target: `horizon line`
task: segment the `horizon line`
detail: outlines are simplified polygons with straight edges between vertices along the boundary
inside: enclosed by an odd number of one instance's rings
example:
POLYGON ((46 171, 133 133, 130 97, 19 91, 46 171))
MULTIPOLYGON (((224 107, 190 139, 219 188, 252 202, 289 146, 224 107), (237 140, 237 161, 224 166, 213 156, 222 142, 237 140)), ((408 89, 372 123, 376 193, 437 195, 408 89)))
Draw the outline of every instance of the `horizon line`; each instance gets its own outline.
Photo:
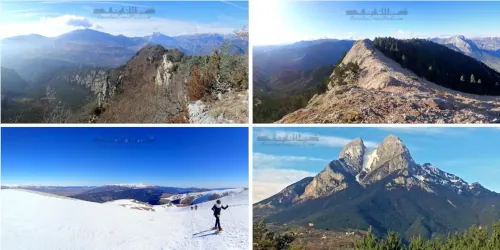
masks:
POLYGON ((313 39, 306 39, 296 40, 292 42, 273 43, 267 44, 252 44, 252 47, 276 46, 291 45, 302 42, 307 42, 323 40, 327 40, 350 41, 354 41, 367 40, 365 39, 372 40, 375 38, 384 37, 390 37, 402 40, 415 39, 420 39, 429 40, 437 38, 442 39, 446 39, 454 37, 463 37, 467 39, 488 38, 500 38, 500 35, 494 36, 468 36, 457 34, 459 35, 454 35, 432 36, 414 36, 402 38, 398 38, 397 36, 378 36, 372 37, 358 38, 335 37, 325 37, 313 39))
POLYGON ((200 35, 214 35, 212 34, 221 35, 235 35, 232 33, 226 33, 208 32, 194 33, 179 35, 167 35, 161 32, 154 32, 150 34, 152 35, 140 36, 127 36, 122 34, 114 35, 110 33, 105 32, 90 28, 78 28, 61 34, 56 36, 45 36, 40 34, 34 33, 33 33, 11 36, 0 38, 0 40, 17 37, 24 36, 36 35, 39 36, 46 38, 56 38, 65 34, 66 34, 79 30, 89 30, 114 36, 122 36, 130 38, 142 38, 150 36, 157 34, 160 34, 169 37, 179 37, 183 36, 200 35))
POLYGON ((188 188, 209 189, 224 189, 245 188, 249 188, 245 186, 227 187, 217 187, 213 188, 201 187, 192 186, 188 187, 174 186, 165 185, 141 184, 113 184, 91 185, 75 185, 73 184, 69 185, 65 185, 43 184, 3 184, 3 182, 0 186, 28 186, 49 187, 92 187, 113 186, 134 186, 155 187, 164 187, 179 188, 183 188, 188 189, 188 188))

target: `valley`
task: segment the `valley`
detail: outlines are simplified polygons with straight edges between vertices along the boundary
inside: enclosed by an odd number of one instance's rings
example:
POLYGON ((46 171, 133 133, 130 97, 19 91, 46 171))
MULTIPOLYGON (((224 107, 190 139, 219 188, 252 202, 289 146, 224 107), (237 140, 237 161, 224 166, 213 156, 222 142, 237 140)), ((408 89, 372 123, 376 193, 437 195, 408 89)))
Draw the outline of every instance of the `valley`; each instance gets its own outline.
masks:
POLYGON ((305 107, 310 98, 319 93, 323 93, 327 90, 328 77, 343 56, 352 46, 354 41, 346 40, 324 39, 323 40, 307 41, 303 41, 287 45, 265 46, 258 46, 254 47, 253 54, 254 65, 253 69, 254 107, 254 122, 259 123, 268 123, 276 121, 285 115, 301 108, 305 107))

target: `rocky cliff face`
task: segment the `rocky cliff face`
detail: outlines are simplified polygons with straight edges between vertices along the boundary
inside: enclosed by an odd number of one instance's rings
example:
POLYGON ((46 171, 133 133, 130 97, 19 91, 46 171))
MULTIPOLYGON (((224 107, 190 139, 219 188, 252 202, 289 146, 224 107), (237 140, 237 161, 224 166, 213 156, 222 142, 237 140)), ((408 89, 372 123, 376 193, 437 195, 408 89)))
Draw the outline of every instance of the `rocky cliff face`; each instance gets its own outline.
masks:
POLYGON ((328 196, 333 194, 339 191, 346 189, 348 186, 347 174, 343 171, 343 167, 341 162, 337 161, 333 161, 328 164, 326 168, 313 178, 313 180, 306 186, 304 194, 300 198, 301 200, 314 199, 323 196, 328 196))
POLYGON ((115 69, 93 68, 89 68, 85 69, 80 69, 75 73, 67 77, 67 81, 71 83, 77 84, 85 87, 92 91, 96 95, 98 107, 102 107, 108 99, 112 97, 122 90, 122 84, 121 82, 122 76, 119 71, 115 69))
MULTIPOLYGON (((166 121, 173 118, 183 111, 183 107, 187 105, 186 92, 186 81, 177 70, 179 63, 183 56, 182 52, 176 49, 168 50, 160 46, 153 46, 149 45, 139 50, 136 55, 123 66, 115 69, 95 68, 81 68, 66 75, 66 81, 86 87, 93 92, 97 101, 97 108, 109 114, 102 114, 106 122, 133 119, 137 120, 139 116, 152 122, 166 121), (122 110, 130 110, 125 115, 122 110)), ((92 116, 91 121, 98 121, 99 117, 92 116)))
POLYGON ((169 84, 171 83, 174 72, 174 64, 167 55, 168 54, 164 54, 159 66, 157 70, 157 74, 155 80, 155 84, 158 86, 163 86, 168 88, 169 84))
POLYGON ((363 166, 364 159, 363 159, 366 153, 366 146, 361 138, 357 138, 346 145, 342 150, 338 159, 343 162, 348 166, 347 172, 354 175, 360 172, 363 166))
POLYGON ((388 58, 375 48, 370 40, 360 40, 355 43, 342 61, 342 65, 353 63, 359 65, 359 71, 356 77, 350 77, 344 75, 342 79, 336 79, 333 73, 330 77, 329 90, 323 94, 314 96, 309 102, 307 106, 283 117, 278 123, 492 123, 500 121, 500 97, 489 97, 462 93, 444 88, 417 76, 412 72, 403 68, 396 62, 388 58), (337 84, 339 81, 348 84, 340 86, 337 84))
POLYGON ((402 170, 413 170, 416 165, 411 156, 407 148, 399 138, 394 136, 387 136, 384 140, 369 157, 365 168, 362 169, 357 176, 357 179, 363 184, 369 184, 378 181, 395 172, 402 170))

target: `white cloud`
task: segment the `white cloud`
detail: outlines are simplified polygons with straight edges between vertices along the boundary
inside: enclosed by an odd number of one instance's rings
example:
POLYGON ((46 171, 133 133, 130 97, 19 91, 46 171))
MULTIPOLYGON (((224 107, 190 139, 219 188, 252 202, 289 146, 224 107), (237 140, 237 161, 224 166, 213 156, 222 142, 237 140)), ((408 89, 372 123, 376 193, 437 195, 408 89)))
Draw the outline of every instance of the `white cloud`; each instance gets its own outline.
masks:
POLYGON ((236 8, 243 10, 247 10, 247 8, 241 6, 234 3, 223 0, 219 0, 222 2, 230 5, 236 8))
MULTIPOLYGON (((317 141, 312 140, 308 140, 307 142, 316 146, 335 147, 344 147, 347 143, 351 142, 354 138, 349 138, 333 136, 326 136, 317 134, 301 132, 287 131, 277 131, 259 130, 257 134, 259 136, 269 136, 271 137, 276 136, 280 138, 317 138, 317 141)), ((364 141, 365 146, 369 148, 373 148, 377 147, 378 143, 373 141, 364 141)), ((298 141, 290 140, 286 143, 293 144, 295 143, 299 145, 304 143, 303 141, 297 140, 298 141)))
POLYGON ((277 168, 289 166, 291 164, 297 162, 305 162, 309 161, 324 162, 328 162, 329 160, 311 157, 297 156, 284 156, 274 155, 261 153, 257 153, 253 152, 253 160, 254 168, 277 168))
POLYGON ((142 36, 149 35, 155 32, 160 32, 166 35, 173 36, 206 33, 216 33, 225 34, 232 33, 236 29, 242 27, 231 27, 220 24, 212 23, 214 24, 201 24, 196 22, 172 20, 163 18, 153 18, 147 19, 127 19, 118 21, 107 19, 96 21, 96 24, 103 26, 102 31, 115 35, 122 34, 126 36, 142 36), (128 27, 125 30, 124 27, 128 27))
MULTIPOLYGON (((0 38, 31 34, 37 34, 49 37, 57 36, 74 30, 80 28, 89 28, 96 29, 114 35, 123 35, 133 37, 150 35, 155 32, 159 32, 171 36, 212 33, 228 34, 241 27, 231 27, 227 24, 215 23, 201 23, 188 21, 174 20, 152 16, 148 17, 143 15, 141 18, 119 19, 112 19, 97 15, 93 16, 60 15, 51 17, 41 15, 44 13, 28 12, 36 9, 29 9, 25 10, 18 10, 18 12, 27 11, 21 15, 27 17, 42 16, 39 20, 32 20, 12 21, 1 23, 2 27, 2 31, 0 38)), ((88 8, 87 5, 82 8, 88 8)))
POLYGON ((40 8, 32 8, 30 9, 25 9, 17 10, 1 11, 3 13, 13 13, 24 12, 28 12, 38 10, 40 10, 40 8))
POLYGON ((102 2, 97 2, 95 3, 106 4, 110 4, 124 6, 129 6, 140 7, 149 8, 149 6, 143 5, 132 4, 128 3, 118 2, 110 2, 100 1, 102 2))
POLYGON ((393 133, 415 134, 436 135, 459 135, 464 133, 473 129, 473 128, 439 127, 381 127, 377 129, 393 133))
POLYGON ((269 197, 279 192, 286 187, 306 177, 314 176, 317 174, 310 172, 301 170, 283 169, 254 169, 253 174, 253 203, 260 201, 269 197))
POLYGON ((98 28, 98 26, 94 24, 88 19, 84 17, 80 16, 70 15, 64 15, 53 18, 47 17, 42 17, 39 21, 58 26, 67 26, 79 28, 98 28))

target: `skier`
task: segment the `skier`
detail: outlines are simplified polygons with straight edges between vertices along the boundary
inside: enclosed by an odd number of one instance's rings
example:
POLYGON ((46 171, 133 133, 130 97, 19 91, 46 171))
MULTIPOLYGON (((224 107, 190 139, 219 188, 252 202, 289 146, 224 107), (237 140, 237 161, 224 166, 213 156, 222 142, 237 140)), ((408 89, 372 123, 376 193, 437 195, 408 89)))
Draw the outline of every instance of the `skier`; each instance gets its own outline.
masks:
POLYGON ((193 207, 191 205, 191 210, 193 210, 193 207))
POLYGON ((220 200, 219 201, 218 199, 212 208, 213 212, 214 210, 214 215, 216 218, 215 226, 214 226, 213 230, 214 230, 218 229, 219 233, 221 231, 223 231, 220 225, 220 218, 221 209, 227 210, 228 206, 227 204, 226 207, 223 207, 220 200))
POLYGON ((197 205, 195 205, 195 210, 197 210, 197 205))

